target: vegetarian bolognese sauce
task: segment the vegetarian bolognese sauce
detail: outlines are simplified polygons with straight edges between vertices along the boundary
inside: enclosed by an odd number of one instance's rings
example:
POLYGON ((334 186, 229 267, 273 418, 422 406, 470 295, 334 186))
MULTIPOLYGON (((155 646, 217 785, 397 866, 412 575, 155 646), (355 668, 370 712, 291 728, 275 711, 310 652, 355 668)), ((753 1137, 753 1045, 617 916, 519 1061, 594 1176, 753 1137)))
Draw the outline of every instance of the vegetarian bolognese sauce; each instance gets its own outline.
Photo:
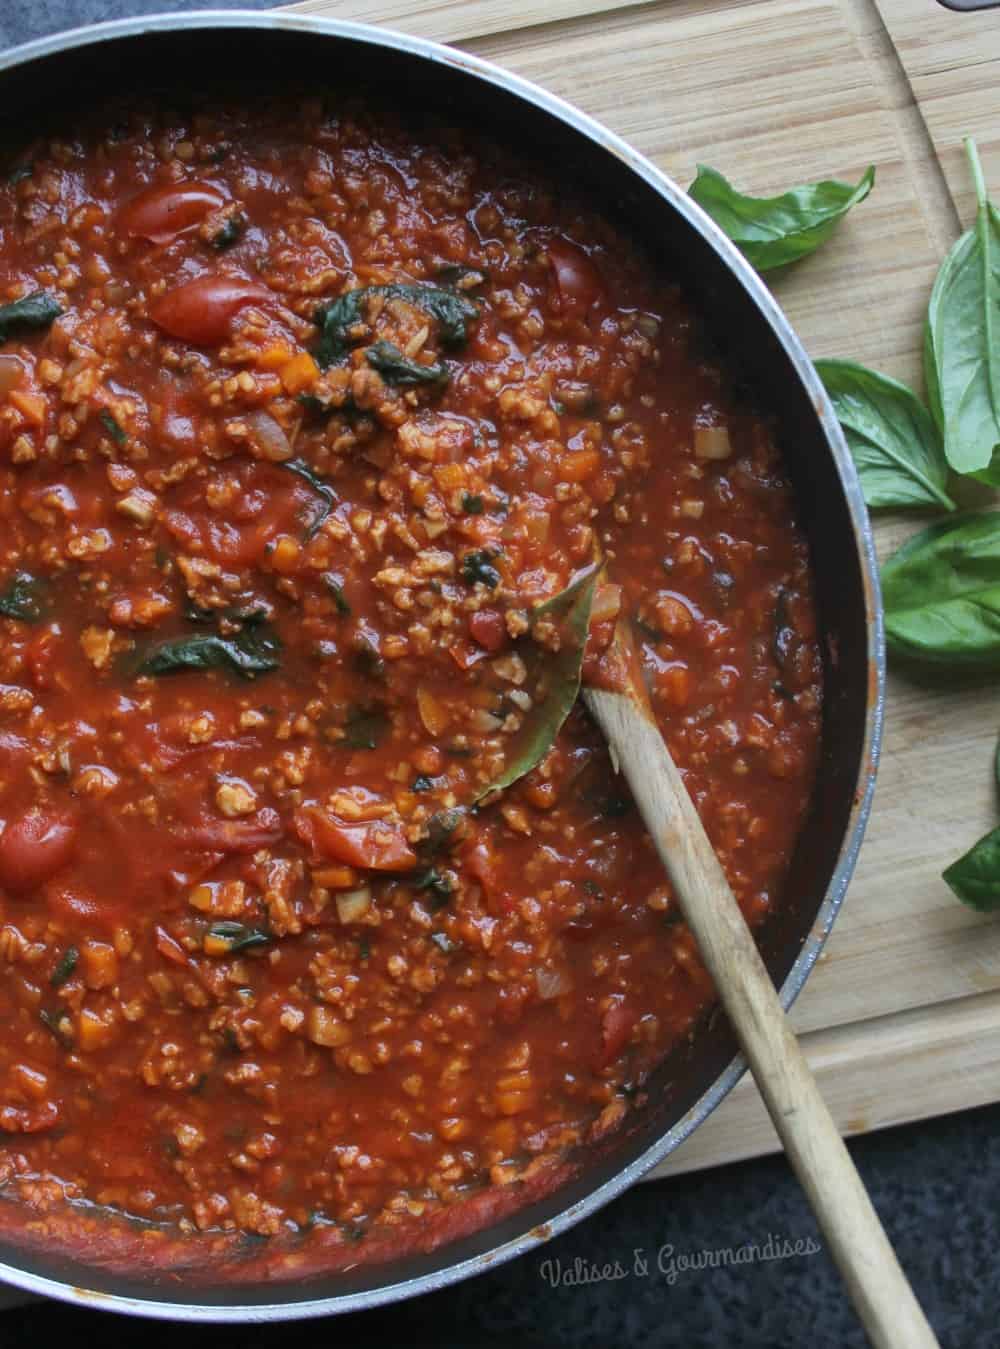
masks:
POLYGON ((621 615, 632 624, 655 714, 749 921, 775 907, 812 787, 821 720, 821 674, 807 549, 770 425, 738 398, 680 291, 603 219, 457 131, 420 136, 372 113, 278 101, 168 115, 134 109, 112 126, 31 146, 0 188, 0 1132, 0 1222, 103 1255, 141 1240, 150 1260, 178 1263, 198 1232, 221 1245, 250 1233, 293 1253, 318 1240, 328 1259, 440 1240, 516 1206, 556 1181, 574 1147, 621 1125, 651 1070, 712 1004, 712 988, 629 796, 576 696, 587 633, 594 656, 621 615))

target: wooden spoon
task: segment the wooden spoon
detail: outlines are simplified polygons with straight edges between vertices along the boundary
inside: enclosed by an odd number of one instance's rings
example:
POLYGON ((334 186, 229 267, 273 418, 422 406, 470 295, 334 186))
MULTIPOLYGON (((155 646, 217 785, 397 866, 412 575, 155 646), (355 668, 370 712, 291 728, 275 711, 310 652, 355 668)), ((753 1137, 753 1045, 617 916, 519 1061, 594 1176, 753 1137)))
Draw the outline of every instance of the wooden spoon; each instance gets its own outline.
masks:
POLYGON ((842 1275, 857 1312, 875 1349, 931 1349, 939 1344, 916 1299, 782 1010, 778 995, 681 776, 652 717, 639 663, 627 625, 620 619, 612 646, 602 660, 609 688, 584 685, 583 696, 629 786, 778 1133, 842 1275))

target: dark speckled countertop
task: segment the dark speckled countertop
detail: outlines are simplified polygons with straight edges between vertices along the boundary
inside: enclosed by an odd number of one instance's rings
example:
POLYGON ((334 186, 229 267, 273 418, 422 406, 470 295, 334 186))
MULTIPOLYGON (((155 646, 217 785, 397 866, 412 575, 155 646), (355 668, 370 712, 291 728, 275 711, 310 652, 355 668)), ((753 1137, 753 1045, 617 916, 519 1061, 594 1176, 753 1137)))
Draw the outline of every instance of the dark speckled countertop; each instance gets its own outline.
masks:
MULTIPOLYGON (((816 1224, 783 1158, 769 1158, 637 1187, 600 1213, 535 1253, 463 1284, 403 1305, 329 1320, 267 1327, 184 1327, 185 1346, 277 1348, 335 1343, 464 1349, 491 1344, 527 1349, 859 1349, 866 1344, 826 1252, 726 1265, 724 1253, 752 1244, 768 1253, 788 1243, 804 1251, 820 1245, 816 1224), (579 1282, 596 1268, 609 1268, 617 1277, 579 1282)), ((1000 1109, 999 1105, 876 1134, 852 1142, 851 1149, 901 1259, 945 1349, 1000 1349, 1000 1109)), ((37 1303, 0 1313, 0 1349, 35 1349, 40 1342, 84 1349, 139 1345, 146 1349, 176 1344, 177 1331, 164 1322, 141 1323, 54 1304, 37 1303)), ((181 0, 0 0, 0 47, 63 29, 128 15, 238 6, 181 0)), ((243 0, 242 9, 266 9, 263 0, 243 0)))

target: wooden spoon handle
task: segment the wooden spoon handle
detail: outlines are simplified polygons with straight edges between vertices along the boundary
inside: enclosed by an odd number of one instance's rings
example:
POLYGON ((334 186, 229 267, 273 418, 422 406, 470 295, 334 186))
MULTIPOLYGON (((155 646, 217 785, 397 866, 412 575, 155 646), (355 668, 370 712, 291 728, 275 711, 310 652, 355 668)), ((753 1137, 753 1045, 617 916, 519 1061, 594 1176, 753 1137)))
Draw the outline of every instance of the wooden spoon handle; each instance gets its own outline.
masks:
POLYGON ((586 687, 584 697, 625 776, 755 1078, 773 1122, 849 1290, 854 1305, 875 1349, 928 1349, 939 1344, 914 1295, 783 1012, 777 993, 679 772, 659 732, 642 709, 626 695, 586 687))

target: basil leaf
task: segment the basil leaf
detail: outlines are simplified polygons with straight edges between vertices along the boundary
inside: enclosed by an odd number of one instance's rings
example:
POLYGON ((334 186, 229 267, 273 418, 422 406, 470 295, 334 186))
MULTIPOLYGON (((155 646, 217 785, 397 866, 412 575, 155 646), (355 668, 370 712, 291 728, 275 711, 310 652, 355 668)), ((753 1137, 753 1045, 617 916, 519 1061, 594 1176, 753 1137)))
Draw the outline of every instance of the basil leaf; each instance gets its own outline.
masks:
POLYGON ((559 631, 559 650, 553 651, 533 640, 521 641, 520 650, 529 672, 524 685, 534 700, 514 738, 504 769, 499 776, 477 795, 477 801, 497 791, 506 789, 534 768, 550 749, 575 702, 580 689, 583 659, 599 567, 595 564, 579 575, 568 587, 533 611, 530 620, 533 634, 542 621, 557 624, 559 631))
POLYGON ((41 607, 39 599, 40 583, 28 573, 17 573, 12 579, 5 591, 0 594, 0 616, 11 618, 30 623, 38 621, 41 616, 41 607))
POLYGON ((982 838, 966 853, 943 872, 943 878, 958 898, 967 905, 982 912, 994 912, 1000 910, 1000 828, 996 828, 982 838))
POLYGON ((348 291, 315 312, 314 320, 321 328, 321 338, 313 355, 323 369, 339 360, 361 339, 353 330, 363 323, 365 308, 370 297, 382 296, 387 300, 398 298, 420 309, 437 322, 440 340, 444 345, 458 347, 467 340, 469 324, 480 316, 478 307, 465 297, 447 288, 425 284, 390 284, 364 287, 348 291))
POLYGON ((380 373, 388 383, 410 388, 423 384, 446 384, 450 377, 447 367, 442 363, 427 365, 418 364, 405 357, 398 347, 387 341, 379 341, 367 349, 366 358, 369 365, 380 373))
POLYGON ((306 529, 304 536, 304 542, 311 542, 336 506, 339 500, 332 486, 314 472, 304 460, 293 459, 281 462, 282 467, 302 478, 322 499, 324 504, 306 529))
POLYGON ((137 674, 162 675, 192 670, 227 669, 248 680, 278 668, 281 644, 276 635, 261 623, 249 622, 234 637, 226 637, 216 634, 200 634, 169 639, 158 644, 146 653, 136 670, 137 674))
POLYGON ((764 271, 785 265, 811 253, 829 237, 837 223, 850 208, 865 198, 875 183, 875 167, 870 166, 856 186, 830 180, 795 187, 776 197, 758 198, 741 195, 717 170, 698 164, 696 177, 688 193, 712 218, 734 242, 758 271, 764 271))
POLYGON ((10 337, 20 333, 45 330, 64 312, 60 304, 50 295, 41 289, 19 300, 0 307, 0 341, 5 341, 10 337))
POLYGON ((931 408, 943 435, 945 453, 952 468, 962 474, 974 474, 995 485, 1000 484, 1000 212, 987 197, 982 170, 973 139, 965 141, 978 201, 976 224, 955 243, 938 272, 929 303, 924 346, 925 375, 931 408))
POLYGON ((883 567, 882 584, 888 645, 894 650, 921 660, 967 667, 1000 669, 1000 513, 990 512, 973 516, 949 518, 931 526, 906 543, 883 567))
POLYGON ((848 360, 818 360, 815 365, 829 395, 858 470, 866 502, 870 509, 903 508, 943 508, 950 511, 956 507, 945 491, 947 471, 940 435, 933 420, 914 393, 906 385, 848 360))

